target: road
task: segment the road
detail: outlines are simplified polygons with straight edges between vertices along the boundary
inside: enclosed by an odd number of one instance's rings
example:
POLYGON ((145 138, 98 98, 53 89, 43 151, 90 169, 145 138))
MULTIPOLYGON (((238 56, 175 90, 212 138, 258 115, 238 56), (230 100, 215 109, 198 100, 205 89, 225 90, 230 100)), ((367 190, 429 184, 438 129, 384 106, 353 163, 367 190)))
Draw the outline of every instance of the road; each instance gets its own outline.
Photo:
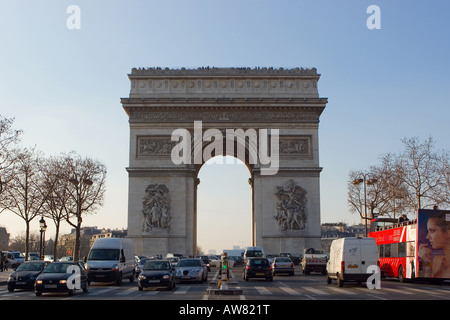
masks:
POLYGON ((432 284, 424 282, 402 283, 394 279, 382 279, 380 289, 368 289, 365 284, 347 283, 340 289, 335 282, 327 286, 324 276, 319 274, 302 275, 297 265, 295 276, 281 275, 275 276, 273 281, 267 281, 260 279, 252 279, 247 282, 242 279, 242 267, 235 267, 231 269, 234 283, 230 288, 237 288, 242 289, 242 294, 236 295, 221 295, 207 294, 205 289, 213 287, 218 273, 216 267, 209 273, 208 282, 200 284, 194 283, 185 283, 177 284, 177 288, 171 291, 164 289, 151 288, 138 291, 137 282, 131 283, 125 280, 122 286, 100 283, 92 283, 87 293, 83 293, 80 289, 75 295, 70 297, 65 294, 45 294, 40 297, 36 297, 33 291, 17 290, 8 293, 6 286, 0 286, 0 300, 132 300, 194 300, 198 301, 215 300, 261 301, 280 300, 366 300, 450 300, 450 282, 445 282, 440 285, 432 284))

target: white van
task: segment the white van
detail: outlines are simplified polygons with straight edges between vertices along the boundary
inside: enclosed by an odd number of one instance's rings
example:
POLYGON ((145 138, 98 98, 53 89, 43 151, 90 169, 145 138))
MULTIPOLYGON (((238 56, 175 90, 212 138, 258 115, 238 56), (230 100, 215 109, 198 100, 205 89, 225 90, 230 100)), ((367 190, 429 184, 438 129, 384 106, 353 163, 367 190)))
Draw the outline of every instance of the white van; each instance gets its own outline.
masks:
POLYGON ((244 265, 247 261, 247 257, 248 258, 254 257, 265 258, 265 255, 263 247, 253 246, 246 247, 246 248, 244 252, 244 265))
POLYGON ((117 285, 121 285, 123 278, 127 278, 133 283, 135 276, 135 257, 134 248, 131 239, 123 238, 99 238, 94 243, 91 248, 88 256, 85 260, 85 265, 88 272, 88 281, 101 282, 108 282, 115 281, 117 285))
POLYGON ((379 266, 379 260, 378 249, 374 238, 366 237, 351 237, 333 240, 330 249, 330 259, 328 260, 326 269, 327 273, 327 283, 330 284, 333 279, 336 279, 339 287, 343 286, 344 282, 353 281, 360 283, 367 280, 373 273, 366 269, 370 266, 379 266))

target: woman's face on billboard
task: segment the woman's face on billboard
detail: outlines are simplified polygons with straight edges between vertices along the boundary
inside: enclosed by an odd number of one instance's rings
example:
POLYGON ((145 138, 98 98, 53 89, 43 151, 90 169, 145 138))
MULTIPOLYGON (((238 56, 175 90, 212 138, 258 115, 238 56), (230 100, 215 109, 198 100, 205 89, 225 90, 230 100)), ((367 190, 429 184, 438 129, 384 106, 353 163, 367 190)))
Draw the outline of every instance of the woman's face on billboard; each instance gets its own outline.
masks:
POLYGON ((430 241, 431 244, 433 249, 440 249, 445 248, 445 247, 450 245, 450 230, 444 231, 443 230, 438 224, 438 219, 434 218, 430 218, 427 223, 427 227, 428 233, 426 238, 430 241))

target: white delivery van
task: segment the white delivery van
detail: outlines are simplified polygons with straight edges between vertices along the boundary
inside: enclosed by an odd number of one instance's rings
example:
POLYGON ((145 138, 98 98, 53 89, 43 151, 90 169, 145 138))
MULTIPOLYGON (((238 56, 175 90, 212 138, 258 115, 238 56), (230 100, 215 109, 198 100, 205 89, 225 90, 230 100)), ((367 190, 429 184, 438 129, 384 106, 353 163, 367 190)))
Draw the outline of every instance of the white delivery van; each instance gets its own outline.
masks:
POLYGON ((117 285, 121 285, 122 279, 127 278, 133 283, 135 276, 135 257, 134 248, 131 239, 125 238, 99 238, 94 243, 91 248, 88 256, 85 260, 85 265, 88 272, 88 282, 109 282, 114 281, 117 285))
POLYGON ((265 258, 265 255, 263 247, 255 246, 246 247, 246 248, 244 252, 244 263, 247 263, 247 258, 256 257, 262 258, 261 257, 265 258))
POLYGON ((327 283, 329 284, 336 278, 339 287, 343 286, 344 282, 353 281, 360 283, 367 280, 373 273, 366 269, 370 266, 379 266, 379 260, 378 249, 374 238, 366 237, 351 237, 333 240, 330 249, 330 257, 327 263, 326 272, 327 270, 327 283))

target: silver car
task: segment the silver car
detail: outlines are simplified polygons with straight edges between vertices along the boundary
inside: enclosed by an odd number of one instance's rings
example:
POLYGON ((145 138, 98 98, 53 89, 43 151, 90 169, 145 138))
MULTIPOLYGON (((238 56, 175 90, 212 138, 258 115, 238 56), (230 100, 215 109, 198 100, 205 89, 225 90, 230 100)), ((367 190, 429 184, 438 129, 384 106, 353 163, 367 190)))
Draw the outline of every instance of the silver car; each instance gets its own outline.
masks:
POLYGON ((207 280, 208 274, 207 268, 200 258, 187 258, 185 259, 181 259, 178 263, 175 268, 175 275, 177 282, 184 281, 194 281, 200 283, 207 280))
POLYGON ((272 262, 272 273, 273 275, 283 273, 287 273, 292 276, 294 275, 294 264, 292 260, 290 258, 286 257, 275 257, 272 262))

